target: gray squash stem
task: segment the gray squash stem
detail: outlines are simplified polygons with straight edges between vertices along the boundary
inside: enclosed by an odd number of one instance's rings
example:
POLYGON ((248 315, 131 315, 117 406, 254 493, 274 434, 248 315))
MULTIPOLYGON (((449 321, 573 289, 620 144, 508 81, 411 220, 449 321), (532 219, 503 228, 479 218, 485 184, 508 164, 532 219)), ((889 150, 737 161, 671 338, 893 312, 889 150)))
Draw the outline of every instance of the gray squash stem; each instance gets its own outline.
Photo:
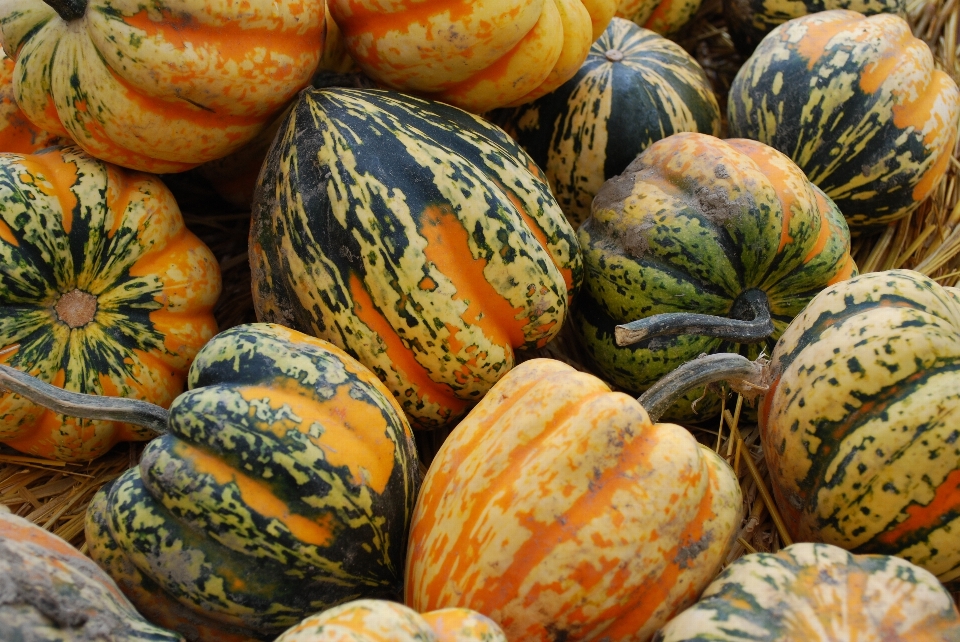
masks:
POLYGON ((167 434, 169 413, 166 409, 145 401, 124 398, 85 394, 68 391, 44 382, 37 378, 9 366, 0 365, 0 388, 5 388, 51 410, 68 416, 128 423, 147 428, 159 434, 167 434))

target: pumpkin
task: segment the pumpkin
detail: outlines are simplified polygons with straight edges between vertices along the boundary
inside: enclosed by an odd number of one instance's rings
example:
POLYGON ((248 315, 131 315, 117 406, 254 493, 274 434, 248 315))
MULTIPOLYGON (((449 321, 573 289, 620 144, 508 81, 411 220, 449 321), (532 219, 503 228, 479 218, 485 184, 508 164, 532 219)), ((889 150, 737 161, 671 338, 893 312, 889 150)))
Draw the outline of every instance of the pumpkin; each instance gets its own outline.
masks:
MULTIPOLYGON (((83 393, 135 398, 167 407, 183 389, 187 370, 195 354, 218 330, 212 310, 222 288, 219 267, 211 251, 187 229, 172 194, 156 176, 127 171, 92 158, 75 146, 49 149, 34 155, 0 154, 0 361, 65 389, 83 393)), ((156 436, 152 431, 118 421, 84 421, 45 409, 20 396, 0 391, 0 442, 32 455, 70 461, 85 461, 101 455, 119 441, 146 440, 156 436)))
POLYGON ((5 507, 0 506, 0 639, 7 641, 54 642, 79 642, 89 640, 112 640, 128 642, 183 642, 182 636, 146 622, 119 590, 113 580, 92 561, 60 538, 22 518, 9 514, 5 507))
POLYGON ((468 609, 452 608, 421 614, 401 604, 384 600, 362 599, 346 603, 310 617, 283 633, 275 642, 461 642, 506 642, 507 638, 494 622, 481 614, 468 609))
POLYGON ((16 100, 35 126, 72 139, 93 156, 134 169, 160 173, 177 172, 229 154, 254 137, 310 79, 324 48, 325 9, 322 0, 248 0, 235 4, 199 0, 192 2, 119 3, 113 0, 11 0, 0 2, 0 42, 16 63, 14 82, 16 100))
POLYGON ((28 154, 58 143, 60 139, 56 134, 52 134, 36 127, 26 118, 14 99, 13 83, 14 63, 0 47, 0 152, 8 152, 28 154))
MULTIPOLYGON (((593 203, 592 214, 577 231, 584 256, 585 280, 573 317, 573 326, 592 366, 604 379, 635 394, 645 390, 663 375, 700 354, 718 352, 769 353, 782 331, 816 293, 829 284, 856 274, 846 223, 834 205, 787 157, 765 145, 750 140, 722 140, 700 133, 678 133, 650 145, 620 176, 605 183, 593 203), (619 345, 616 326, 636 321, 633 345, 619 345)), ((704 391, 694 389, 666 415, 673 420, 691 421, 710 417, 719 410, 720 402, 714 394, 691 407, 704 391)))
POLYGON ((250 247, 255 311, 259 320, 287 325, 337 344, 376 373, 394 394, 416 427, 433 428, 452 424, 516 363, 515 349, 541 346, 558 333, 581 277, 581 258, 575 235, 533 161, 500 129, 458 108, 385 90, 331 88, 303 91, 269 151, 254 200, 250 247))
POLYGON ((585 58, 592 42, 604 31, 616 8, 616 0, 525 0, 507 3, 487 0, 467 3, 444 1, 425 4, 406 0, 367 5, 347 0, 329 0, 329 10, 343 36, 348 52, 366 74, 384 86, 451 104, 478 113, 499 107, 528 102, 557 88, 575 74, 585 58))
POLYGON ((927 44, 912 35, 908 23, 895 14, 880 14, 866 17, 854 11, 832 10, 793 19, 772 30, 738 72, 730 89, 728 105, 729 135, 758 140, 787 154, 838 206, 854 233, 874 229, 912 213, 930 193, 945 173, 954 148, 960 116, 960 92, 954 79, 936 68, 927 44))
POLYGON ((933 575, 902 559, 884 555, 853 555, 842 549, 827 544, 797 543, 774 553, 756 553, 745 556, 732 563, 709 585, 698 602, 669 622, 655 637, 656 642, 707 640, 722 642, 824 642, 838 640, 960 640, 960 615, 949 594, 933 575))
POLYGON ((619 0, 615 16, 629 20, 640 26, 662 35, 674 34, 693 19, 702 4, 702 0, 619 0))
POLYGON ((510 640, 647 640, 671 615, 691 604, 717 572, 738 532, 743 504, 738 482, 730 466, 709 449, 700 447, 688 431, 673 424, 652 424, 642 406, 632 397, 612 390, 602 380, 553 359, 528 359, 505 375, 451 432, 428 469, 415 507, 405 570, 405 603, 421 613, 443 607, 470 608, 495 620, 510 640))
POLYGON ((619 175, 640 152, 655 141, 680 131, 697 131, 718 136, 720 132, 720 112, 716 98, 702 69, 693 57, 675 43, 621 18, 614 18, 604 33, 592 46, 586 60, 574 77, 552 93, 528 104, 492 115, 493 119, 514 137, 544 171, 560 206, 575 228, 589 215, 591 202, 605 181, 619 175))

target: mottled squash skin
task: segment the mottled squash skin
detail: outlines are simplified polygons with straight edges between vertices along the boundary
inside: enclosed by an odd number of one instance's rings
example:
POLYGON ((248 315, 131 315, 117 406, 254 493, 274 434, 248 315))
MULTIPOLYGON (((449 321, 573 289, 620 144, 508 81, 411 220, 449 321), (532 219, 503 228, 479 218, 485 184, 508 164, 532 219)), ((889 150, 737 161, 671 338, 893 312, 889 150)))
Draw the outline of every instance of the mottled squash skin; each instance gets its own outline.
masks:
POLYGON ((662 35, 673 34, 690 22, 701 6, 703 0, 619 0, 615 16, 629 20, 640 26, 662 35))
POLYGON ((22 518, 9 514, 5 506, 0 506, 0 640, 7 642, 86 642, 96 640, 123 642, 184 642, 179 634, 161 628, 146 621, 120 591, 114 581, 92 561, 60 538, 22 518))
MULTIPOLYGON (((77 147, 51 148, 34 155, 0 154, 0 362, 72 392, 141 399, 167 408, 184 387, 187 370, 195 354, 218 330, 212 310, 221 290, 220 268, 212 252, 187 227, 171 192, 156 176, 128 171, 90 157, 77 147)), ((67 417, 11 393, 0 390, 0 442, 32 455, 68 461, 87 461, 103 454, 119 441, 142 441, 156 436, 151 430, 118 422, 67 417)))
POLYGON ((945 582, 960 579, 960 443, 957 426, 960 409, 960 290, 945 287, 908 269, 864 274, 828 288, 817 296, 782 335, 771 357, 771 390, 765 395, 760 414, 761 438, 777 503, 795 541, 822 541, 862 554, 898 555, 931 572, 945 582))
POLYGON ((405 572, 405 603, 420 612, 453 606, 475 609, 497 622, 511 641, 646 640, 677 611, 693 603, 715 574, 733 542, 741 522, 742 502, 738 481, 729 465, 710 450, 701 448, 688 431, 674 424, 651 424, 645 411, 633 397, 612 391, 602 380, 553 359, 532 359, 512 369, 450 434, 428 469, 414 515, 405 572))
POLYGON ((14 97, 13 80, 15 64, 0 47, 0 152, 9 152, 26 154, 35 152, 58 143, 60 139, 58 135, 42 130, 29 121, 18 106, 14 97))
POLYGON ((709 585, 698 602, 669 622, 655 637, 656 642, 827 642, 841 640, 914 640, 928 642, 960 640, 960 614, 950 595, 932 574, 900 558, 883 555, 854 555, 833 545, 798 542, 775 553, 757 553, 744 556, 731 564, 709 585))
POLYGON ((937 69, 927 44, 913 36, 906 21, 890 13, 866 17, 854 11, 834 10, 807 15, 782 24, 769 34, 736 74, 728 97, 729 136, 756 139, 785 153, 836 203, 854 233, 874 230, 915 210, 943 177, 954 149, 960 117, 960 90, 949 74, 937 69))
POLYGON ((184 634, 188 640, 270 640, 310 614, 356 598, 399 598, 407 533, 420 477, 411 429, 393 398, 374 375, 333 345, 280 326, 253 323, 221 332, 201 351, 190 370, 189 389, 171 405, 168 434, 149 443, 138 465, 98 492, 87 511, 86 533, 91 556, 110 573, 130 599, 152 620, 184 634))
POLYGON ((258 319, 287 325, 330 341, 357 358, 387 384, 417 428, 453 425, 516 361, 515 350, 542 346, 558 333, 583 275, 577 238, 536 165, 502 130, 475 116, 450 106, 384 90, 331 88, 304 91, 277 136, 266 161, 254 201, 250 246, 255 306, 258 319))

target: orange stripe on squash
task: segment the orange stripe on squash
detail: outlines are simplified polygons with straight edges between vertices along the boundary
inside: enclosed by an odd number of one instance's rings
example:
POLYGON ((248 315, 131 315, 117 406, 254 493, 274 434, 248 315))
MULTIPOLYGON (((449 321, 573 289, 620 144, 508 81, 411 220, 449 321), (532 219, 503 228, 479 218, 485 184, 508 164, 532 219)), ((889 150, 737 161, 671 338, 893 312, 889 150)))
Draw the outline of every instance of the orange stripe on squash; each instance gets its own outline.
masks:
POLYGON ((893 528, 884 532, 878 536, 877 540, 885 544, 896 545, 900 540, 918 532, 922 532, 927 529, 945 526, 944 518, 960 510, 960 468, 952 471, 938 487, 932 500, 926 505, 911 504, 905 510, 909 517, 893 528))

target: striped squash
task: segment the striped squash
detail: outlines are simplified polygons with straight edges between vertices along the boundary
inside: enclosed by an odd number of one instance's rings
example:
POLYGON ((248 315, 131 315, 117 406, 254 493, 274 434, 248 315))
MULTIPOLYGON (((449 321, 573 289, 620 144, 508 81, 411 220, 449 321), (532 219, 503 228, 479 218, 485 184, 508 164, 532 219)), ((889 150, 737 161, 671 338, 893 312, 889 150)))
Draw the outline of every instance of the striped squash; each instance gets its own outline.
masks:
MULTIPOLYGON (((85 393, 142 399, 166 407, 183 390, 187 369, 198 351, 218 329, 212 311, 222 286, 218 263, 210 250, 187 229, 172 194, 156 176, 129 172, 90 157, 76 147, 51 148, 35 155, 0 154, 0 362, 27 372, 64 389, 85 393)), ((48 410, 12 393, 0 391, 0 442, 35 456, 85 462, 106 452, 119 441, 145 440, 156 436, 152 431, 120 422, 76 419, 48 410)))
POLYGON ((676 32, 691 21, 701 6, 703 0, 619 0, 615 16, 629 20, 638 25, 662 35, 668 35, 676 32))
POLYGON ((514 137, 544 171, 558 202, 575 228, 589 215, 591 202, 605 181, 622 173, 636 156, 652 143, 676 132, 695 131, 720 136, 720 112, 716 98, 702 69, 693 57, 674 42, 620 18, 614 18, 604 33, 592 46, 586 60, 574 77, 555 91, 531 103, 492 115, 495 121, 514 137))
POLYGON ((444 104, 422 100, 391 91, 335 88, 303 91, 270 150, 254 200, 250 255, 254 278, 254 302, 259 319, 286 325, 328 340, 349 352, 385 381, 417 427, 438 427, 457 421, 515 362, 515 349, 543 345, 559 331, 573 293, 580 285, 582 266, 576 238, 535 164, 504 132, 476 116, 444 104))
POLYGON ((830 287, 812 300, 781 337, 771 357, 771 386, 760 412, 761 438, 777 503, 796 541, 823 541, 863 554, 898 555, 932 572, 945 582, 960 579, 960 442, 956 419, 960 416, 960 290, 945 287, 908 269, 865 274, 830 287))
POLYGON ((405 570, 405 603, 420 612, 455 606, 480 611, 498 623, 511 641, 646 640, 675 613, 693 603, 720 568, 741 524, 742 498, 734 471, 709 449, 700 447, 688 431, 673 424, 652 424, 643 408, 629 395, 612 391, 602 380, 550 359, 531 359, 511 370, 449 435, 428 470, 415 509, 405 570))
POLYGON ((528 102, 557 88, 576 73, 594 40, 602 33, 615 12, 617 0, 522 0, 507 2, 493 0, 416 2, 412 0, 392 0, 376 3, 359 3, 352 0, 329 0, 329 10, 342 34, 347 50, 365 73, 386 87, 416 94, 480 113, 499 107, 528 102))
POLYGON ((8 152, 28 154, 58 143, 60 139, 56 134, 52 134, 33 125, 26 117, 18 106, 14 97, 13 79, 15 64, 0 47, 0 152, 8 152))
MULTIPOLYGON (((742 139, 721 140, 704 134, 680 132, 650 145, 620 176, 605 183, 593 203, 593 213, 577 231, 584 255, 585 281, 573 314, 574 327, 594 367, 607 380, 635 394, 647 389, 663 375, 700 354, 718 352, 769 353, 783 330, 821 288, 855 274, 847 228, 835 206, 788 158, 764 144, 742 139), (743 346, 734 336, 714 337, 693 333, 651 338, 633 345, 619 346, 615 326, 659 314, 688 312, 745 320, 754 319, 753 298, 766 307, 772 319, 772 329, 753 339, 759 342, 743 346)), ((693 389, 666 416, 673 420, 688 421, 707 418, 719 410, 720 402, 713 394, 693 408, 691 404, 703 395, 703 389, 693 389)))
POLYGON ((949 594, 933 575, 902 559, 884 555, 853 555, 842 549, 826 544, 798 543, 774 553, 756 553, 742 557, 726 568, 709 586, 698 603, 669 622, 655 637, 656 642, 831 642, 842 640, 916 640, 943 641, 960 639, 960 615, 949 594))
POLYGON ((866 17, 854 11, 832 10, 792 19, 770 33, 738 72, 729 91, 728 112, 730 136, 759 140, 785 153, 838 205, 853 232, 868 231, 909 214, 928 196, 945 173, 954 148, 960 116, 960 91, 952 77, 936 68, 927 44, 913 36, 906 21, 891 13, 866 17))
POLYGON ((401 604, 384 600, 363 599, 349 602, 310 617, 283 633, 275 642, 507 642, 506 638, 500 628, 490 619, 469 609, 451 608, 420 614, 401 604))
POLYGON ((331 344, 276 325, 253 324, 234 327, 215 336, 198 355, 190 371, 189 389, 170 408, 169 433, 149 443, 138 465, 98 492, 87 511, 86 534, 91 556, 108 571, 134 603, 151 620, 183 633, 188 640, 270 640, 312 613, 361 597, 398 598, 407 533, 419 479, 416 450, 410 429, 394 399, 373 374, 331 344))
POLYGON ((77 642, 99 640, 122 642, 183 642, 182 636, 147 622, 124 596, 110 577, 88 558, 60 538, 22 518, 4 512, 6 507, 0 506, 0 626, 0 638, 6 642, 77 642))
POLYGON ((130 168, 159 173, 179 172, 230 153, 255 136, 310 79, 324 49, 325 5, 321 0, 246 0, 236 3, 201 0, 162 0, 146 3, 105 0, 0 0, 0 41, 16 62, 14 81, 16 99, 29 119, 39 128, 73 140, 91 155, 130 168))

